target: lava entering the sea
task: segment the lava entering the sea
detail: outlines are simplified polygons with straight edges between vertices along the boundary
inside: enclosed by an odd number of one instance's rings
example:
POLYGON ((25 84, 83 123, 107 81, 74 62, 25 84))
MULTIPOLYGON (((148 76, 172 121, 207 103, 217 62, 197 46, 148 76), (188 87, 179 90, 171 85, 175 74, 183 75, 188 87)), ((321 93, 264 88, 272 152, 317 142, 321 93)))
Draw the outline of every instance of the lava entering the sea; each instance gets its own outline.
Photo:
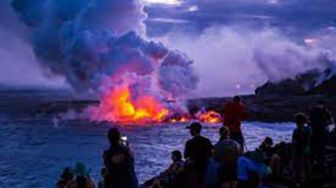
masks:
POLYGON ((107 121, 115 122, 123 124, 142 124, 152 122, 162 122, 169 114, 169 110, 161 104, 159 100, 152 96, 143 95, 133 98, 131 94, 130 86, 125 85, 120 87, 116 87, 107 92, 102 98, 100 102, 98 109, 99 116, 103 119, 107 121))
POLYGON ((132 94, 131 86, 126 84, 123 85, 113 88, 107 91, 103 97, 101 98, 99 106, 94 111, 93 119, 102 120, 120 124, 139 124, 143 125, 153 123, 161 123, 165 122, 172 123, 185 123, 194 120, 203 122, 208 123, 219 123, 223 120, 220 114, 214 111, 208 111, 202 110, 195 114, 193 119, 189 114, 185 112, 181 112, 179 113, 168 107, 164 102, 153 96, 144 94, 134 97, 132 94))
POLYGON ((197 113, 195 114, 197 115, 195 115, 198 120, 202 122, 209 123, 218 123, 222 122, 222 118, 220 114, 214 111, 210 110, 211 111, 201 111, 197 113))

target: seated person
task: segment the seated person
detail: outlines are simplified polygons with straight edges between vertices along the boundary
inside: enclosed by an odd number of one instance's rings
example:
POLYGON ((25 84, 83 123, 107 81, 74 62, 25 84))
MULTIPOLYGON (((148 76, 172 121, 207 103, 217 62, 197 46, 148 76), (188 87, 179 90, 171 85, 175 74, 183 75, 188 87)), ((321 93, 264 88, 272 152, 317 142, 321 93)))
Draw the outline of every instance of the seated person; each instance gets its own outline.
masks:
POLYGON ((243 188, 258 187, 262 185, 262 179, 270 174, 271 174, 271 168, 266 164, 264 155, 261 152, 255 151, 251 152, 248 152, 244 155, 239 157, 238 159, 237 166, 237 177, 238 183, 237 187, 239 188, 243 188))
POLYGON ((80 163, 77 163, 73 171, 75 178, 67 184, 65 188, 94 188, 95 186, 95 184, 92 178, 90 177, 89 172, 86 168, 84 164, 80 163))
POLYGON ((176 177, 178 173, 182 171, 184 166, 184 162, 182 159, 182 155, 180 151, 176 150, 171 153, 172 164, 164 171, 158 176, 151 179, 144 183, 144 186, 147 187, 153 188, 156 187, 170 187, 170 186, 175 184, 176 177))
POLYGON ((160 174, 160 176, 168 176, 175 175, 182 170, 184 165, 184 161, 182 159, 182 155, 180 151, 176 150, 174 150, 171 154, 172 163, 169 167, 169 168, 165 170, 165 171, 160 174))
POLYGON ((272 149, 273 143, 273 142, 272 138, 268 137, 266 137, 259 147, 258 150, 263 151, 267 156, 271 156, 274 152, 273 147, 272 149))
POLYGON ((264 153, 262 154, 266 155, 265 156, 267 160, 269 165, 272 169, 272 172, 274 176, 276 176, 280 175, 280 158, 279 154, 277 154, 275 149, 273 146, 273 142, 272 138, 268 137, 267 136, 257 150, 264 153))
POLYGON ((71 181, 72 181, 74 176, 70 168, 71 167, 66 167, 63 171, 62 176, 61 174, 60 178, 57 183, 55 187, 56 188, 63 188, 71 181))

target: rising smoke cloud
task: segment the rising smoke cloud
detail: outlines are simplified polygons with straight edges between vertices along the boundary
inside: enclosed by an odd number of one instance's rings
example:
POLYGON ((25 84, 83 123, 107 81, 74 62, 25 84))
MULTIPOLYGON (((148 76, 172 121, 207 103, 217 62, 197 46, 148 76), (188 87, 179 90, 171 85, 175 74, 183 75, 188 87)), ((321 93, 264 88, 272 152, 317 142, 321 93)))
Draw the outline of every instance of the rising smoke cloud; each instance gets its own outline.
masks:
POLYGON ((316 37, 319 42, 311 46, 304 44, 302 39, 296 40, 288 37, 279 30, 268 28, 261 30, 257 30, 240 26, 226 26, 224 27, 212 27, 207 29, 199 35, 181 32, 177 33, 172 33, 163 38, 157 39, 169 46, 183 51, 190 57, 195 60, 195 66, 198 71, 201 78, 200 85, 197 93, 199 97, 220 96, 226 96, 240 94, 249 94, 253 93, 257 87, 268 81, 274 82, 278 82, 284 79, 293 78, 297 75, 313 69, 322 70, 328 67, 336 65, 335 56, 335 51, 330 46, 330 33, 324 36, 324 42, 316 37))
POLYGON ((12 4, 20 19, 28 27, 28 33, 24 28, 25 38, 25 46, 32 45, 33 50, 44 70, 49 70, 55 75, 62 75, 77 91, 104 90, 118 83, 114 78, 120 76, 125 77, 130 76, 132 81, 136 75, 138 81, 133 88, 143 88, 141 89, 134 89, 133 93, 149 93, 177 98, 183 94, 188 94, 195 89, 200 79, 200 84, 197 91, 197 96, 218 96, 247 93, 253 93, 255 88, 269 80, 275 82, 288 78, 292 78, 296 75, 312 69, 323 69, 334 62, 334 50, 329 49, 335 45, 325 46, 325 41, 330 41, 329 37, 321 39, 321 43, 313 47, 294 41, 275 29, 266 29, 257 31, 251 28, 233 27, 214 27, 207 29, 202 34, 188 33, 174 33, 167 36, 163 41, 166 46, 156 42, 149 41, 146 37, 146 28, 142 21, 146 18, 141 2, 135 0, 13 0, 12 4), (178 51, 168 49, 167 46, 184 51, 188 56, 178 51), (201 78, 194 72, 194 65, 201 78), (188 57, 192 58, 195 62, 191 61, 188 57))
POLYGON ((33 50, 42 63, 41 65, 51 70, 54 74, 64 76, 73 88, 80 92, 93 91, 101 91, 119 84, 124 81, 125 77, 131 77, 130 80, 138 80, 133 88, 141 88, 131 93, 139 93, 151 91, 157 95, 168 94, 168 96, 181 97, 195 89, 197 84, 197 76, 193 70, 192 63, 184 54, 178 51, 171 51, 160 43, 152 42, 145 38, 145 27, 142 20, 147 17, 143 10, 143 6, 139 0, 17 0, 13 0, 12 5, 17 12, 21 21, 29 28, 33 50), (134 87, 141 84, 146 79, 147 87, 134 87), (135 75, 138 79, 133 79, 135 75))
POLYGON ((15 11, 11 7, 10 0, 4 0, 0 2, 0 56, 1 58, 0 63, 1 67, 0 72, 0 86, 21 87, 58 87, 56 88, 64 87, 64 80, 61 78, 49 75, 47 70, 41 68, 36 62, 38 61, 35 57, 29 41, 27 40, 26 33, 27 31, 23 24, 20 22, 15 11))

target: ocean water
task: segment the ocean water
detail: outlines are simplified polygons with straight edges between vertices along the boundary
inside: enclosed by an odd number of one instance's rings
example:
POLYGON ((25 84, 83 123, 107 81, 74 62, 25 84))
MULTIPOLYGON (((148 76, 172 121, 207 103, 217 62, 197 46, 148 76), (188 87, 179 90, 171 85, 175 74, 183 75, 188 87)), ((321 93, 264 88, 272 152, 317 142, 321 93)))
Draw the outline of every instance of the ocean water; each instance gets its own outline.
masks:
MULTIPOLYGON (((30 119, 10 120, 3 118, 0 122, 0 187, 3 188, 53 187, 64 167, 69 166, 74 166, 76 162, 83 162, 91 171, 91 175, 97 182, 100 178, 99 175, 102 164, 102 153, 108 146, 108 142, 106 138, 107 131, 110 125, 99 125, 81 121, 62 121, 57 124, 50 120, 30 119)), ((135 153, 136 170, 139 181, 141 182, 157 174, 168 166, 170 162, 170 151, 177 149, 183 151, 184 144, 190 137, 188 130, 185 128, 187 124, 165 124, 163 125, 133 126, 121 128, 123 132, 128 138, 129 142, 135 153)), ((289 141, 291 137, 291 133, 295 126, 291 123, 275 123, 271 124, 256 122, 247 122, 243 124, 243 129, 247 145, 247 149, 251 150, 258 146, 265 136, 269 136, 273 138, 276 143, 282 141, 289 141)), ((204 125, 203 134, 208 137, 215 143, 218 138, 218 130, 220 125, 213 124, 211 125, 204 125)))

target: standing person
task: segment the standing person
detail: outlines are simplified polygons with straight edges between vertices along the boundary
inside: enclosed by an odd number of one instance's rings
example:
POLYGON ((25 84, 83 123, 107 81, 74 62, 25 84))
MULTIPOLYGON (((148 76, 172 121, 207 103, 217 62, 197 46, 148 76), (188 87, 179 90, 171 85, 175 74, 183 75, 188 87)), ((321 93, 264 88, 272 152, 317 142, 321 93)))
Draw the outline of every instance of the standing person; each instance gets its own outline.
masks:
POLYGON ((314 107, 312 109, 309 114, 310 125, 312 130, 311 145, 310 144, 311 152, 311 161, 316 164, 318 168, 322 168, 324 163, 324 152, 327 140, 327 126, 333 122, 331 113, 330 112, 325 106, 323 102, 318 102, 318 104, 314 107))
POLYGON ((134 169, 134 158, 127 144, 122 144, 121 139, 121 135, 120 131, 116 128, 111 128, 108 132, 108 139, 110 143, 110 146, 108 150, 104 151, 103 158, 107 171, 105 178, 106 188, 139 188, 138 183, 136 175, 134 169))
POLYGON ((237 183, 237 161, 239 157, 241 154, 241 149, 239 144, 235 141, 230 139, 230 130, 226 127, 221 127, 219 131, 220 136, 220 140, 218 142, 214 147, 214 157, 216 161, 220 164, 219 179, 219 184, 221 188, 235 188, 237 183))
POLYGON ((246 116, 246 115, 243 104, 241 103, 241 99, 239 96, 235 96, 232 101, 229 102, 225 104, 224 109, 224 126, 228 127, 230 131, 230 137, 231 139, 237 141, 241 146, 242 151, 244 148, 244 138, 241 129, 241 122, 246 116))
POLYGON ((196 173, 197 183, 200 187, 202 187, 204 183, 204 177, 205 175, 208 162, 212 154, 212 146, 211 141, 207 138, 201 136, 201 132, 202 126, 199 122, 195 122, 186 128, 190 129, 190 134, 191 134, 193 138, 187 141, 185 147, 184 156, 186 160, 186 168, 190 168, 196 173))
POLYGON ((300 186, 304 186, 304 185, 310 177, 309 172, 309 158, 310 142, 311 134, 310 129, 306 126, 304 125, 307 123, 307 119, 305 115, 306 114, 301 113, 296 115, 296 124, 297 128, 293 131, 292 140, 292 159, 294 174, 293 180, 300 186))

